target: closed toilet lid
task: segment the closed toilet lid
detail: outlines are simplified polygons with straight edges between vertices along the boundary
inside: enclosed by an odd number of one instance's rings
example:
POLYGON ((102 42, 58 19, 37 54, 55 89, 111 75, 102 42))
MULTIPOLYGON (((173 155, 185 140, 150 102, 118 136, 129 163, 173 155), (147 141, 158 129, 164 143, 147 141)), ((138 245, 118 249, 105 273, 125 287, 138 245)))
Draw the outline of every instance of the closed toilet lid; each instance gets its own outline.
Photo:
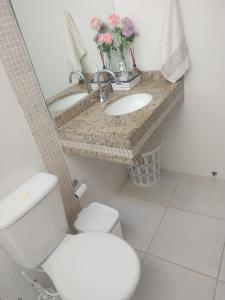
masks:
POLYGON ((64 300, 127 300, 131 298, 138 284, 140 276, 140 264, 137 256, 135 252, 128 244, 118 237, 105 233, 84 233, 73 236, 69 236, 65 242, 61 243, 58 248, 53 254, 46 262, 43 267, 52 279, 59 293, 64 300))

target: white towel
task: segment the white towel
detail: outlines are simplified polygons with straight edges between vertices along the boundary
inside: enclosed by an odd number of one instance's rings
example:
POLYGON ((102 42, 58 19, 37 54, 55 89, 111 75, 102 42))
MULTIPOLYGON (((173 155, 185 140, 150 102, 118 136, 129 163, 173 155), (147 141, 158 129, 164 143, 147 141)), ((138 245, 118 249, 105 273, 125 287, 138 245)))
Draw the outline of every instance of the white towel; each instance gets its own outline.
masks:
POLYGON ((168 2, 168 6, 166 12, 164 24, 163 34, 162 41, 162 73, 165 78, 169 81, 173 83, 180 79, 187 71, 190 67, 190 59, 182 22, 179 6, 177 0, 165 0, 168 2))
MULTIPOLYGON (((68 33, 68 39, 66 53, 67 51, 67 58, 68 62, 69 72, 72 72, 73 70, 82 71, 82 66, 81 61, 84 56, 86 53, 86 49, 84 43, 77 27, 73 18, 69 12, 65 10, 64 15, 65 13, 65 21, 68 33)), ((75 84, 79 82, 79 76, 76 76, 75 80, 75 84)))

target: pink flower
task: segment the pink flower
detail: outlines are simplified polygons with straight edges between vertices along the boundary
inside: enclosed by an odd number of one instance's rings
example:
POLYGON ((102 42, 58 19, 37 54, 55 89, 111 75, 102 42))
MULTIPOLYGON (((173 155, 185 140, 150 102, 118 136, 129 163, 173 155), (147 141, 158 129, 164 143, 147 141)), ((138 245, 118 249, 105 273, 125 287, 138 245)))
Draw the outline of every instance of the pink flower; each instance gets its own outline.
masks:
POLYGON ((112 14, 109 18, 109 24, 114 28, 119 25, 120 21, 120 16, 115 14, 113 16, 112 14))
POLYGON ((100 26, 101 22, 101 20, 99 18, 95 17, 91 20, 91 28, 95 30, 98 30, 100 26))
POLYGON ((113 38, 111 34, 109 33, 105 33, 104 37, 104 41, 107 45, 111 45, 113 40, 113 38))
POLYGON ((98 35, 97 41, 98 45, 102 45, 104 42, 104 37, 105 39, 104 33, 103 35, 102 33, 98 35))

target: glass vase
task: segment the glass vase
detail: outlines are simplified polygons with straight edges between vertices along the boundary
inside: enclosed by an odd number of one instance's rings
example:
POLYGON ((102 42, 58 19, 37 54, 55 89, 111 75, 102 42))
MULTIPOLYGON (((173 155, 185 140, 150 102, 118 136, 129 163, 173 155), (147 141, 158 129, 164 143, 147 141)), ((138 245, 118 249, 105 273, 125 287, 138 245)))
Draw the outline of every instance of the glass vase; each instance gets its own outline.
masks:
POLYGON ((122 81, 128 81, 129 77, 129 71, 127 65, 127 63, 124 52, 124 48, 120 48, 119 51, 120 57, 118 65, 119 63, 119 80, 122 81))
POLYGON ((111 53, 110 51, 108 52, 106 52, 106 69, 110 70, 110 71, 114 72, 113 67, 111 53))
POLYGON ((125 65, 126 69, 127 73, 128 71, 127 64, 124 52, 124 48, 122 49, 121 47, 119 50, 120 57, 119 64, 121 62, 125 65))

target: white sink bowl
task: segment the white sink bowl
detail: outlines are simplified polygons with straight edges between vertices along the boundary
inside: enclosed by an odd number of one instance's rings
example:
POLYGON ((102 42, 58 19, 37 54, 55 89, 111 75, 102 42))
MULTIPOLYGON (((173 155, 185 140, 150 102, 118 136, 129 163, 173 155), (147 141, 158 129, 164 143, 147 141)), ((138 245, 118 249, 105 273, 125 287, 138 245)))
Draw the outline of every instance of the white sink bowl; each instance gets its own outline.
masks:
POLYGON ((143 93, 138 93, 140 94, 135 94, 131 95, 121 98, 109 105, 105 108, 105 114, 111 116, 119 116, 131 113, 136 111, 148 105, 153 100, 153 96, 151 94, 143 93))
POLYGON ((88 95, 88 93, 84 92, 80 93, 78 93, 62 98, 55 101, 48 105, 48 108, 50 112, 55 112, 63 110, 80 101, 80 100, 88 95))

